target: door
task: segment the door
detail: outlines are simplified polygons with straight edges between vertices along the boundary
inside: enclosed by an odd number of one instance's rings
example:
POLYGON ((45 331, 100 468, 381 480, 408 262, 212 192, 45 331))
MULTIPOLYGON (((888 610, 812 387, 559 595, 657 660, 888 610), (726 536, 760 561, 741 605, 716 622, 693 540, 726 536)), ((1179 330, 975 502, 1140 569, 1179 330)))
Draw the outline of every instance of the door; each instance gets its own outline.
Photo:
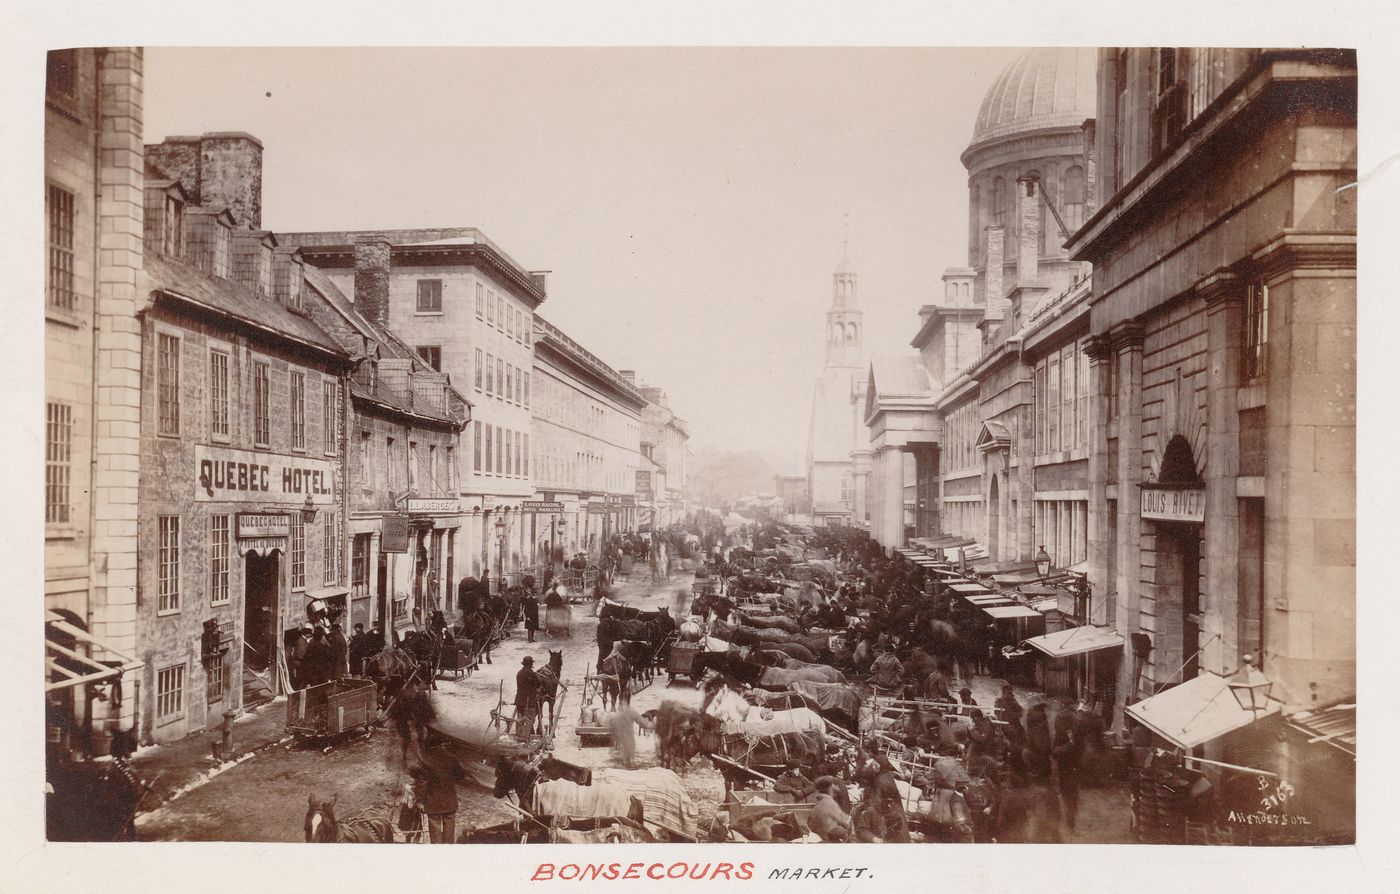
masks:
POLYGON ((1200 568, 1200 531, 1193 526, 1184 526, 1178 537, 1180 544, 1182 600, 1181 598, 1183 654, 1185 665, 1181 675, 1183 682, 1192 679, 1198 674, 1200 658, 1198 653, 1201 647, 1200 637, 1201 613, 1200 568))
POLYGON ((245 571, 244 667, 259 673, 265 672, 276 659, 277 611, 280 576, 280 551, 274 551, 265 557, 250 551, 245 558, 245 571))
POLYGON ((379 625, 381 631, 388 631, 387 583, 388 579, 388 555, 381 550, 378 554, 378 562, 376 574, 375 623, 379 625))

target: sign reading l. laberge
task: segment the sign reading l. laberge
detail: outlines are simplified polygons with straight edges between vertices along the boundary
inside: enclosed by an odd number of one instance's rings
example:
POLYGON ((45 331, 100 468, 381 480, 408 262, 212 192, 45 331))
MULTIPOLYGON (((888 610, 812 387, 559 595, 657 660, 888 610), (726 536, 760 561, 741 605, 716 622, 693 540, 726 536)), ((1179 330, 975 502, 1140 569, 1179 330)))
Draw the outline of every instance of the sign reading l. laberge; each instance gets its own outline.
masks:
POLYGON ((336 500, 336 463, 319 459, 196 444, 195 453, 195 501, 301 503, 309 496, 315 505, 332 505, 336 500))
POLYGON ((1150 520, 1195 523, 1203 523, 1205 507, 1204 488, 1177 488, 1144 486, 1141 490, 1141 517, 1150 520))
POLYGON ((405 510, 410 513, 450 513, 459 511, 460 505, 456 498, 408 498, 406 502, 405 510))

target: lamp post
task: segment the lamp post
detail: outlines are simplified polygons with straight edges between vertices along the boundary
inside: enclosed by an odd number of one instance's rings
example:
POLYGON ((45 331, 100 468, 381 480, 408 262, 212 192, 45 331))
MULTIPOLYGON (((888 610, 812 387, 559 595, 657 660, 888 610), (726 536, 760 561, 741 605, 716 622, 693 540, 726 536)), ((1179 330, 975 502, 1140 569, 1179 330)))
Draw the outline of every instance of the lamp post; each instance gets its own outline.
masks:
POLYGON ((1051 559, 1046 550, 1044 545, 1041 545, 1034 559, 1038 575, 1042 583, 1048 575, 1051 567, 1051 559))
POLYGON ((497 592, 501 591, 502 582, 504 578, 505 556, 505 542, 507 525, 503 514, 497 516, 495 524, 495 531, 497 536, 498 554, 496 584, 497 592))
POLYGON ((1252 716, 1263 710, 1267 710, 1267 704, 1273 683, 1255 666, 1253 656, 1245 653, 1242 657, 1243 666, 1227 680, 1227 686, 1242 709, 1250 711, 1252 716))

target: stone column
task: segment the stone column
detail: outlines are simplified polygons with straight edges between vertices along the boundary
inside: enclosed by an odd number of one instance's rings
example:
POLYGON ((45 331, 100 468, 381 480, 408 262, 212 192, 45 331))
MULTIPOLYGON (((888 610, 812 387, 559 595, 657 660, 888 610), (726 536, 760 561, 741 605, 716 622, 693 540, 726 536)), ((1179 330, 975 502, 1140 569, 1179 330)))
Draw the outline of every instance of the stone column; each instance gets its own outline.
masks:
POLYGON ((904 546, 903 451, 896 447, 887 447, 882 455, 883 475, 882 485, 885 540, 884 545, 889 549, 904 546))
POLYGON ((1243 285, 1233 272, 1221 268, 1195 286, 1207 307, 1207 425, 1205 483, 1206 494, 1204 552, 1206 571, 1201 641, 1209 641, 1200 659, 1200 668, 1222 674, 1232 673, 1238 665, 1238 585, 1239 539, 1238 498, 1234 488, 1239 466, 1239 420, 1237 402, 1240 369, 1243 285))
POLYGON ((1017 454, 1017 472, 1015 480, 1017 507, 1017 516, 1014 522, 1017 527, 1017 554, 1014 558, 1021 560, 1031 560, 1040 546, 1034 541, 1035 493, 1034 479, 1035 475, 1035 425, 1033 403, 1019 408, 1018 438, 1015 447, 1017 454))
MULTIPOLYGON (((1118 513, 1117 604, 1118 628, 1126 640, 1121 684, 1116 709, 1121 710, 1125 700, 1131 693, 1134 658, 1131 636, 1140 629, 1139 602, 1139 575, 1141 526, 1139 488, 1142 478, 1142 362, 1144 335, 1142 324, 1127 320, 1110 329, 1109 337, 1118 367, 1118 455, 1109 459, 1118 465, 1117 485, 1119 497, 1118 513)), ((1149 686, 1154 676, 1150 662, 1144 673, 1144 686, 1149 686)))
MULTIPOLYGON (((1108 390, 1110 383, 1109 364, 1115 361, 1109 340, 1102 335, 1089 338, 1085 349, 1090 361, 1091 426, 1089 435, 1088 476, 1089 495, 1087 524, 1088 580, 1095 590, 1090 608, 1090 622, 1113 626, 1117 616, 1112 598, 1117 591, 1116 581, 1108 581, 1108 551, 1114 546, 1108 541, 1107 486, 1109 463, 1115 460, 1108 453, 1108 390)), ((1119 491, 1119 509, 1122 509, 1122 492, 1119 491)))
MULTIPOLYGON (((142 324, 138 316, 147 298, 137 283, 143 267, 144 212, 143 53, 139 47, 97 50, 101 119, 98 123, 101 150, 98 174, 99 257, 96 272, 94 419, 96 423, 95 464, 92 481, 91 626, 96 637, 130 654, 139 654, 137 615, 142 382, 142 324)), ((138 724, 133 712, 139 703, 146 716, 152 716, 154 668, 126 676, 128 686, 119 718, 108 703, 93 704, 95 729, 104 720, 113 720, 126 730, 138 724), (145 685, 136 693, 131 686, 144 674, 145 685)), ((99 735, 93 745, 100 753, 104 745, 99 735)))

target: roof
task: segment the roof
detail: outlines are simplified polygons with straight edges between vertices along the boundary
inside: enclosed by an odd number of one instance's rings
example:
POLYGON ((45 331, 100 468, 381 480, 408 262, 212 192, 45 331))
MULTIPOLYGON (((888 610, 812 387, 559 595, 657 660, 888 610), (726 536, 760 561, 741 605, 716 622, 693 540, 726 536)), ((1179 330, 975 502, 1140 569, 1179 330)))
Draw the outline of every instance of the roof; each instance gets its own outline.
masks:
POLYGON ((1121 649, 1125 643, 1122 635, 1111 629, 1097 626, 1083 626, 1059 631, 1028 639, 1026 643, 1053 658, 1068 657, 1106 649, 1121 649))
POLYGON ((1096 113, 1096 63, 1094 50, 1087 48, 1043 47, 1026 51, 1003 70, 984 97, 964 159, 974 148, 1015 135, 1050 128, 1077 127, 1096 113))
POLYGON ((1190 749, 1220 737, 1280 711, 1281 703, 1271 699, 1266 709, 1257 715, 1243 708, 1229 689, 1225 678, 1209 672, 1201 672, 1197 677, 1126 707, 1127 713, 1159 736, 1184 749, 1190 749))
POLYGON ((161 255, 149 254, 144 258, 144 269, 154 289, 272 335, 285 337, 339 355, 346 355, 345 351, 310 319, 291 312, 287 307, 270 298, 259 298, 243 284, 208 275, 186 264, 171 261, 161 255))
POLYGON ((1008 619, 1041 617, 1041 613, 1029 607, 1015 605, 1011 606, 1002 606, 984 607, 983 611, 993 618, 1000 620, 1008 619))
POLYGON ((1352 699, 1348 702, 1293 714, 1287 718, 1288 724, 1308 737, 1309 744, 1325 743, 1355 757, 1357 744, 1356 725, 1356 705, 1352 699))
POLYGON ((908 354, 877 356, 871 360, 872 393, 878 398, 887 395, 910 396, 932 396, 932 385, 927 371, 919 354, 908 354))

